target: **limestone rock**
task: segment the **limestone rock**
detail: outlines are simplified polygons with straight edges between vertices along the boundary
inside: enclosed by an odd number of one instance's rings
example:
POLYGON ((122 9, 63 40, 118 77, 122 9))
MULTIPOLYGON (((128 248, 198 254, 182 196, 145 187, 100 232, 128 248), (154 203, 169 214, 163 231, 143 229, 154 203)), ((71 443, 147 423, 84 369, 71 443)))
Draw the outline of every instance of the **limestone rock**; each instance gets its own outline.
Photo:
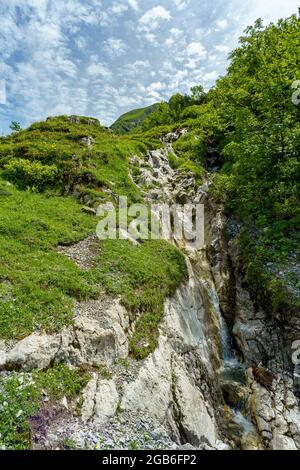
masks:
POLYGON ((172 402, 171 377, 171 352, 164 338, 160 338, 159 346, 156 350, 143 364, 138 373, 136 380, 124 386, 124 393, 121 402, 121 409, 129 411, 130 410, 146 413, 153 417, 160 423, 164 423, 167 417, 167 414, 172 402))
POLYGON ((183 429, 190 443, 197 446, 204 442, 215 448, 217 440, 216 425, 213 416, 213 410, 208 411, 208 405, 205 400, 199 389, 192 385, 184 370, 177 366, 174 371, 176 379, 175 391, 176 403, 179 409, 180 425, 183 429))
POLYGON ((62 334, 62 345, 57 359, 67 361, 74 365, 85 364, 99 364, 112 363, 116 356, 115 341, 114 333, 112 329, 105 329, 100 327, 98 321, 87 317, 79 317, 74 319, 74 330, 67 329, 66 328, 62 334))
POLYGON ((71 124, 76 124, 80 123, 80 119, 79 116, 73 115, 68 118, 68 119, 71 124))
POLYGON ((96 215, 97 211, 93 208, 87 206, 83 206, 85 207, 82 207, 82 211, 88 214, 92 215, 96 215))
POLYGON ((119 401, 119 395, 116 388, 115 382, 112 380, 103 380, 94 374, 94 376, 87 386, 83 393, 82 420, 86 422, 91 420, 95 426, 100 426, 106 423, 115 413, 117 409, 119 401))
POLYGON ((49 335, 42 335, 34 333, 17 343, 7 354, 6 359, 5 368, 10 369, 18 369, 31 370, 33 369, 42 370, 47 368, 55 358, 61 344, 61 339, 59 334, 51 336, 49 335))
POLYGON ((83 145, 88 147, 92 147, 94 143, 95 142, 93 138, 89 136, 86 136, 79 139, 78 143, 82 144, 83 145))
POLYGON ((6 357, 6 352, 2 350, 0 350, 0 371, 2 367, 5 366, 7 360, 6 357))

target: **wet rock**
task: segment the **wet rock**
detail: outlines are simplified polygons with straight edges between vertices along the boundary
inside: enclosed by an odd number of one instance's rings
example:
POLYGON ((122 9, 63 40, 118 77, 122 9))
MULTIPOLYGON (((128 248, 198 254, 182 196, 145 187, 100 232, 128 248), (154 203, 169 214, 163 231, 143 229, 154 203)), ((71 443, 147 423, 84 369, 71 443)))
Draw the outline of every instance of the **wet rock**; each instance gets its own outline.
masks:
POLYGON ((247 433, 242 436, 241 443, 241 449, 244 450, 263 450, 263 446, 261 442, 257 433, 247 433))
POLYGON ((225 402, 230 406, 235 409, 241 410, 243 411, 247 410, 247 403, 249 394, 249 390, 243 385, 239 383, 232 381, 221 381, 221 386, 225 402))

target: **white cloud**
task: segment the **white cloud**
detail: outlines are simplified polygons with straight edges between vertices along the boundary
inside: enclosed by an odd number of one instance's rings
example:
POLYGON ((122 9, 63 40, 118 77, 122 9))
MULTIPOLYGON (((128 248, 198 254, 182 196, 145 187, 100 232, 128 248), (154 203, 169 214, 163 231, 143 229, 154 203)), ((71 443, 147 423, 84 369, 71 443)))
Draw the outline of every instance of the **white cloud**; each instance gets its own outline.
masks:
POLYGON ((186 70, 178 70, 175 75, 175 77, 174 75, 175 80, 181 80, 187 77, 188 73, 188 71, 186 70))
POLYGON ((221 31, 225 30, 228 26, 228 22, 226 18, 225 19, 221 19, 217 20, 215 24, 216 24, 216 31, 221 31))
POLYGON ((110 12, 114 14, 119 15, 123 14, 124 12, 128 10, 128 5, 125 4, 120 2, 113 2, 111 9, 110 7, 110 12))
POLYGON ((157 36, 155 34, 148 32, 150 33, 145 33, 144 37, 151 45, 156 46, 158 45, 157 36))
POLYGON ((178 38, 183 35, 183 31, 177 28, 171 28, 170 31, 171 35, 175 38, 178 38))
POLYGON ((128 3, 131 8, 135 11, 136 11, 136 12, 140 10, 140 9, 139 5, 138 0, 128 0, 128 3))
POLYGON ((198 65, 198 61, 192 58, 190 58, 185 65, 186 68, 191 69, 196 69, 198 65))
POLYGON ((110 38, 105 41, 104 45, 103 50, 107 53, 112 57, 118 57, 124 54, 126 50, 126 44, 120 39, 114 38, 110 38))
POLYGON ((216 80, 218 78, 219 74, 218 72, 214 70, 215 71, 208 72, 204 74, 203 79, 204 81, 208 82, 212 82, 216 80))
POLYGON ((176 7, 179 11, 183 10, 189 5, 191 0, 173 0, 176 7))
POLYGON ((78 49, 82 51, 86 50, 88 46, 87 47, 87 42, 86 38, 80 36, 75 39, 75 44, 77 45, 78 49))
POLYGON ((203 43, 197 42, 191 42, 187 47, 186 52, 189 57, 192 57, 205 58, 207 54, 206 50, 202 44, 203 43))
POLYGON ((157 29, 160 25, 162 21, 169 21, 171 20, 171 16, 169 12, 162 6, 157 6, 147 11, 139 20, 140 25, 142 30, 143 29, 148 30, 152 30, 157 29))
MULTIPOLYGON (((182 48, 182 42, 186 41, 185 40, 184 34, 183 31, 177 28, 174 27, 169 30, 170 35, 165 41, 165 46, 168 48, 175 46, 182 48)), ((185 45, 184 43, 183 46, 185 45)))
POLYGON ((170 37, 171 38, 167 38, 165 42, 166 47, 168 48, 172 47, 175 43, 174 39, 170 37))
POLYGON ((215 48, 216 51, 227 54, 228 53, 230 52, 230 48, 228 46, 221 44, 220 45, 216 45, 215 48))
POLYGON ((124 78, 125 76, 125 80, 128 81, 134 80, 135 83, 136 81, 136 77, 145 75, 145 71, 150 68, 151 68, 150 62, 147 60, 138 60, 132 63, 129 63, 123 66, 119 73, 119 76, 124 78))
POLYGON ((160 82, 154 82, 150 84, 150 89, 153 90, 161 90, 163 88, 163 84, 160 82))
POLYGON ((0 105, 2 104, 6 104, 6 84, 5 80, 0 80, 0 105))
POLYGON ((111 72, 106 65, 100 62, 98 62, 99 58, 97 59, 93 56, 92 59, 93 63, 90 64, 87 69, 87 73, 90 77, 95 78, 99 77, 108 79, 111 78, 112 74, 111 72))

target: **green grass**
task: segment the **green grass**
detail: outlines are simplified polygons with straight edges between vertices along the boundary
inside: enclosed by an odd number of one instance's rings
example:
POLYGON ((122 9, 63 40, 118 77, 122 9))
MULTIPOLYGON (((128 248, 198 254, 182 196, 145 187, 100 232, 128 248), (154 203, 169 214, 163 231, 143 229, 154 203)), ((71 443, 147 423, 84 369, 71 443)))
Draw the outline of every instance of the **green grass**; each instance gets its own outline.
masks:
POLYGON ((146 117, 150 114, 156 110, 157 104, 153 104, 153 105, 146 107, 133 110, 126 113, 122 115, 112 124, 111 129, 117 133, 122 134, 126 133, 132 130, 140 124, 141 124, 146 117))
POLYGON ((0 268, 0 337, 20 339, 36 330, 55 332, 72 323, 73 316, 72 307, 75 299, 80 300, 99 296, 101 284, 109 293, 121 295, 125 306, 131 311, 133 320, 137 320, 135 331, 131 343, 131 351, 138 358, 146 357, 156 346, 159 322, 162 317, 165 298, 180 284, 185 272, 184 259, 175 248, 165 242, 147 242, 138 247, 132 246, 129 242, 117 241, 103 242, 100 246, 99 267, 88 271, 81 270, 71 261, 54 250, 58 244, 69 245, 83 239, 95 230, 97 219, 82 212, 80 204, 76 201, 88 196, 94 203, 106 200, 113 200, 116 195, 128 196, 130 202, 141 201, 140 192, 129 177, 129 157, 146 149, 148 145, 158 145, 159 141, 153 136, 116 136, 95 122, 89 125, 88 118, 79 117, 79 122, 73 125, 65 115, 35 124, 26 130, 0 140, 0 177, 9 179, 13 184, 0 179, 0 254, 2 262, 0 268), (91 136, 94 140, 94 147, 87 149, 78 142, 82 136, 91 136), (66 189, 72 190, 74 197, 65 197, 66 189))
POLYGON ((28 418, 36 413, 38 409, 38 404, 39 394, 35 386, 28 381, 21 385, 17 374, 6 380, 3 378, 0 379, 0 434, 1 432, 0 442, 1 446, 5 446, 5 449, 12 449, 19 450, 26 449, 30 446, 31 438, 31 430, 28 418))
POLYGON ((180 251, 165 241, 146 241, 137 247, 127 241, 117 240, 108 240, 101 243, 101 255, 99 261, 99 275, 102 282, 108 292, 114 295, 121 295, 122 301, 125 306, 132 314, 131 320, 136 322, 135 330, 130 343, 131 352, 136 358, 143 359, 156 348, 159 323, 163 317, 164 309, 164 302, 167 296, 173 293, 183 280, 186 274, 186 266, 184 258, 180 251))
POLYGON ((70 369, 64 365, 56 365, 51 369, 49 369, 45 372, 33 372, 32 376, 13 374, 10 378, 0 377, 0 446, 3 446, 7 449, 19 450, 30 449, 32 436, 31 431, 30 418, 36 416, 39 411, 42 397, 42 393, 46 392, 53 403, 65 396, 70 399, 76 397, 87 383, 90 377, 86 374, 82 374, 78 369, 70 369))
POLYGON ((79 369, 71 369, 63 364, 58 364, 44 372, 34 372, 33 377, 38 390, 46 390, 46 391, 51 400, 60 400, 65 396, 68 398, 75 398, 87 384, 90 376, 86 373, 82 373, 79 369))
POLYGON ((5 338, 21 338, 38 329, 50 332, 58 331, 65 325, 72 321, 72 305, 74 299, 82 299, 98 295, 98 289, 91 273, 80 270, 75 264, 62 255, 55 252, 54 247, 58 244, 71 244, 82 239, 95 230, 96 220, 81 212, 81 206, 72 198, 50 197, 25 191, 21 191, 0 180, 0 255, 1 259, 0 272, 0 337, 5 338))
POLYGON ((49 191, 61 194, 75 193, 80 200, 90 200, 93 205, 102 202, 103 198, 109 199, 111 194, 121 194, 128 197, 132 202, 139 202, 141 198, 138 190, 131 180, 128 173, 128 160, 130 156, 145 150, 145 146, 142 140, 131 139, 126 136, 119 136, 115 135, 99 125, 87 125, 88 118, 81 118, 81 123, 71 124, 67 116, 60 116, 47 121, 34 124, 25 130, 7 137, 0 138, 0 165, 4 178, 18 185, 21 189, 32 188, 38 191, 49 191), (80 143, 80 139, 88 135, 94 139, 94 145, 88 148, 80 143))

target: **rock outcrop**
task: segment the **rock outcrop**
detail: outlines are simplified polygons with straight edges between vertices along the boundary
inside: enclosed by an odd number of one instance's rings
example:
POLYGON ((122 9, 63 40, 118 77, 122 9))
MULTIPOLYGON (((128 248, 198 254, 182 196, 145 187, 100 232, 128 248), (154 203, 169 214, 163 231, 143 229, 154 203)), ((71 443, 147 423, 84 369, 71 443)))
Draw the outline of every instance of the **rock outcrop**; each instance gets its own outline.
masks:
MULTIPOLYGON (((270 317, 254 304, 244 282, 241 261, 236 238, 225 239, 226 219, 221 207, 216 205, 209 196, 209 179, 197 188, 193 174, 183 174, 171 168, 168 158, 169 152, 174 152, 171 143, 186 131, 180 130, 166 136, 163 149, 148 152, 144 160, 135 156, 135 165, 139 165, 140 171, 134 178, 135 183, 142 186, 147 202, 161 201, 169 203, 184 202, 199 202, 205 204, 205 246, 199 250, 181 238, 172 240, 185 254, 188 267, 188 279, 165 304, 165 315, 160 325, 157 349, 142 362, 129 357, 129 342, 134 326, 130 323, 129 314, 117 299, 104 296, 100 299, 81 302, 75 306, 73 325, 54 335, 37 332, 14 344, 0 344, 0 366, 1 370, 44 370, 56 362, 63 362, 72 366, 86 366, 92 371, 91 379, 78 399, 81 409, 80 416, 68 406, 62 421, 52 421, 48 426, 46 436, 37 444, 37 448, 56 448, 61 438, 72 439, 79 447, 100 448, 127 448, 136 445, 145 448, 179 449, 183 448, 214 449, 300 449, 300 416, 298 399, 295 394, 290 359, 285 345, 292 325, 282 325, 279 319, 270 317)), ((92 238, 71 247, 58 249, 85 270, 94 264, 92 238)))

